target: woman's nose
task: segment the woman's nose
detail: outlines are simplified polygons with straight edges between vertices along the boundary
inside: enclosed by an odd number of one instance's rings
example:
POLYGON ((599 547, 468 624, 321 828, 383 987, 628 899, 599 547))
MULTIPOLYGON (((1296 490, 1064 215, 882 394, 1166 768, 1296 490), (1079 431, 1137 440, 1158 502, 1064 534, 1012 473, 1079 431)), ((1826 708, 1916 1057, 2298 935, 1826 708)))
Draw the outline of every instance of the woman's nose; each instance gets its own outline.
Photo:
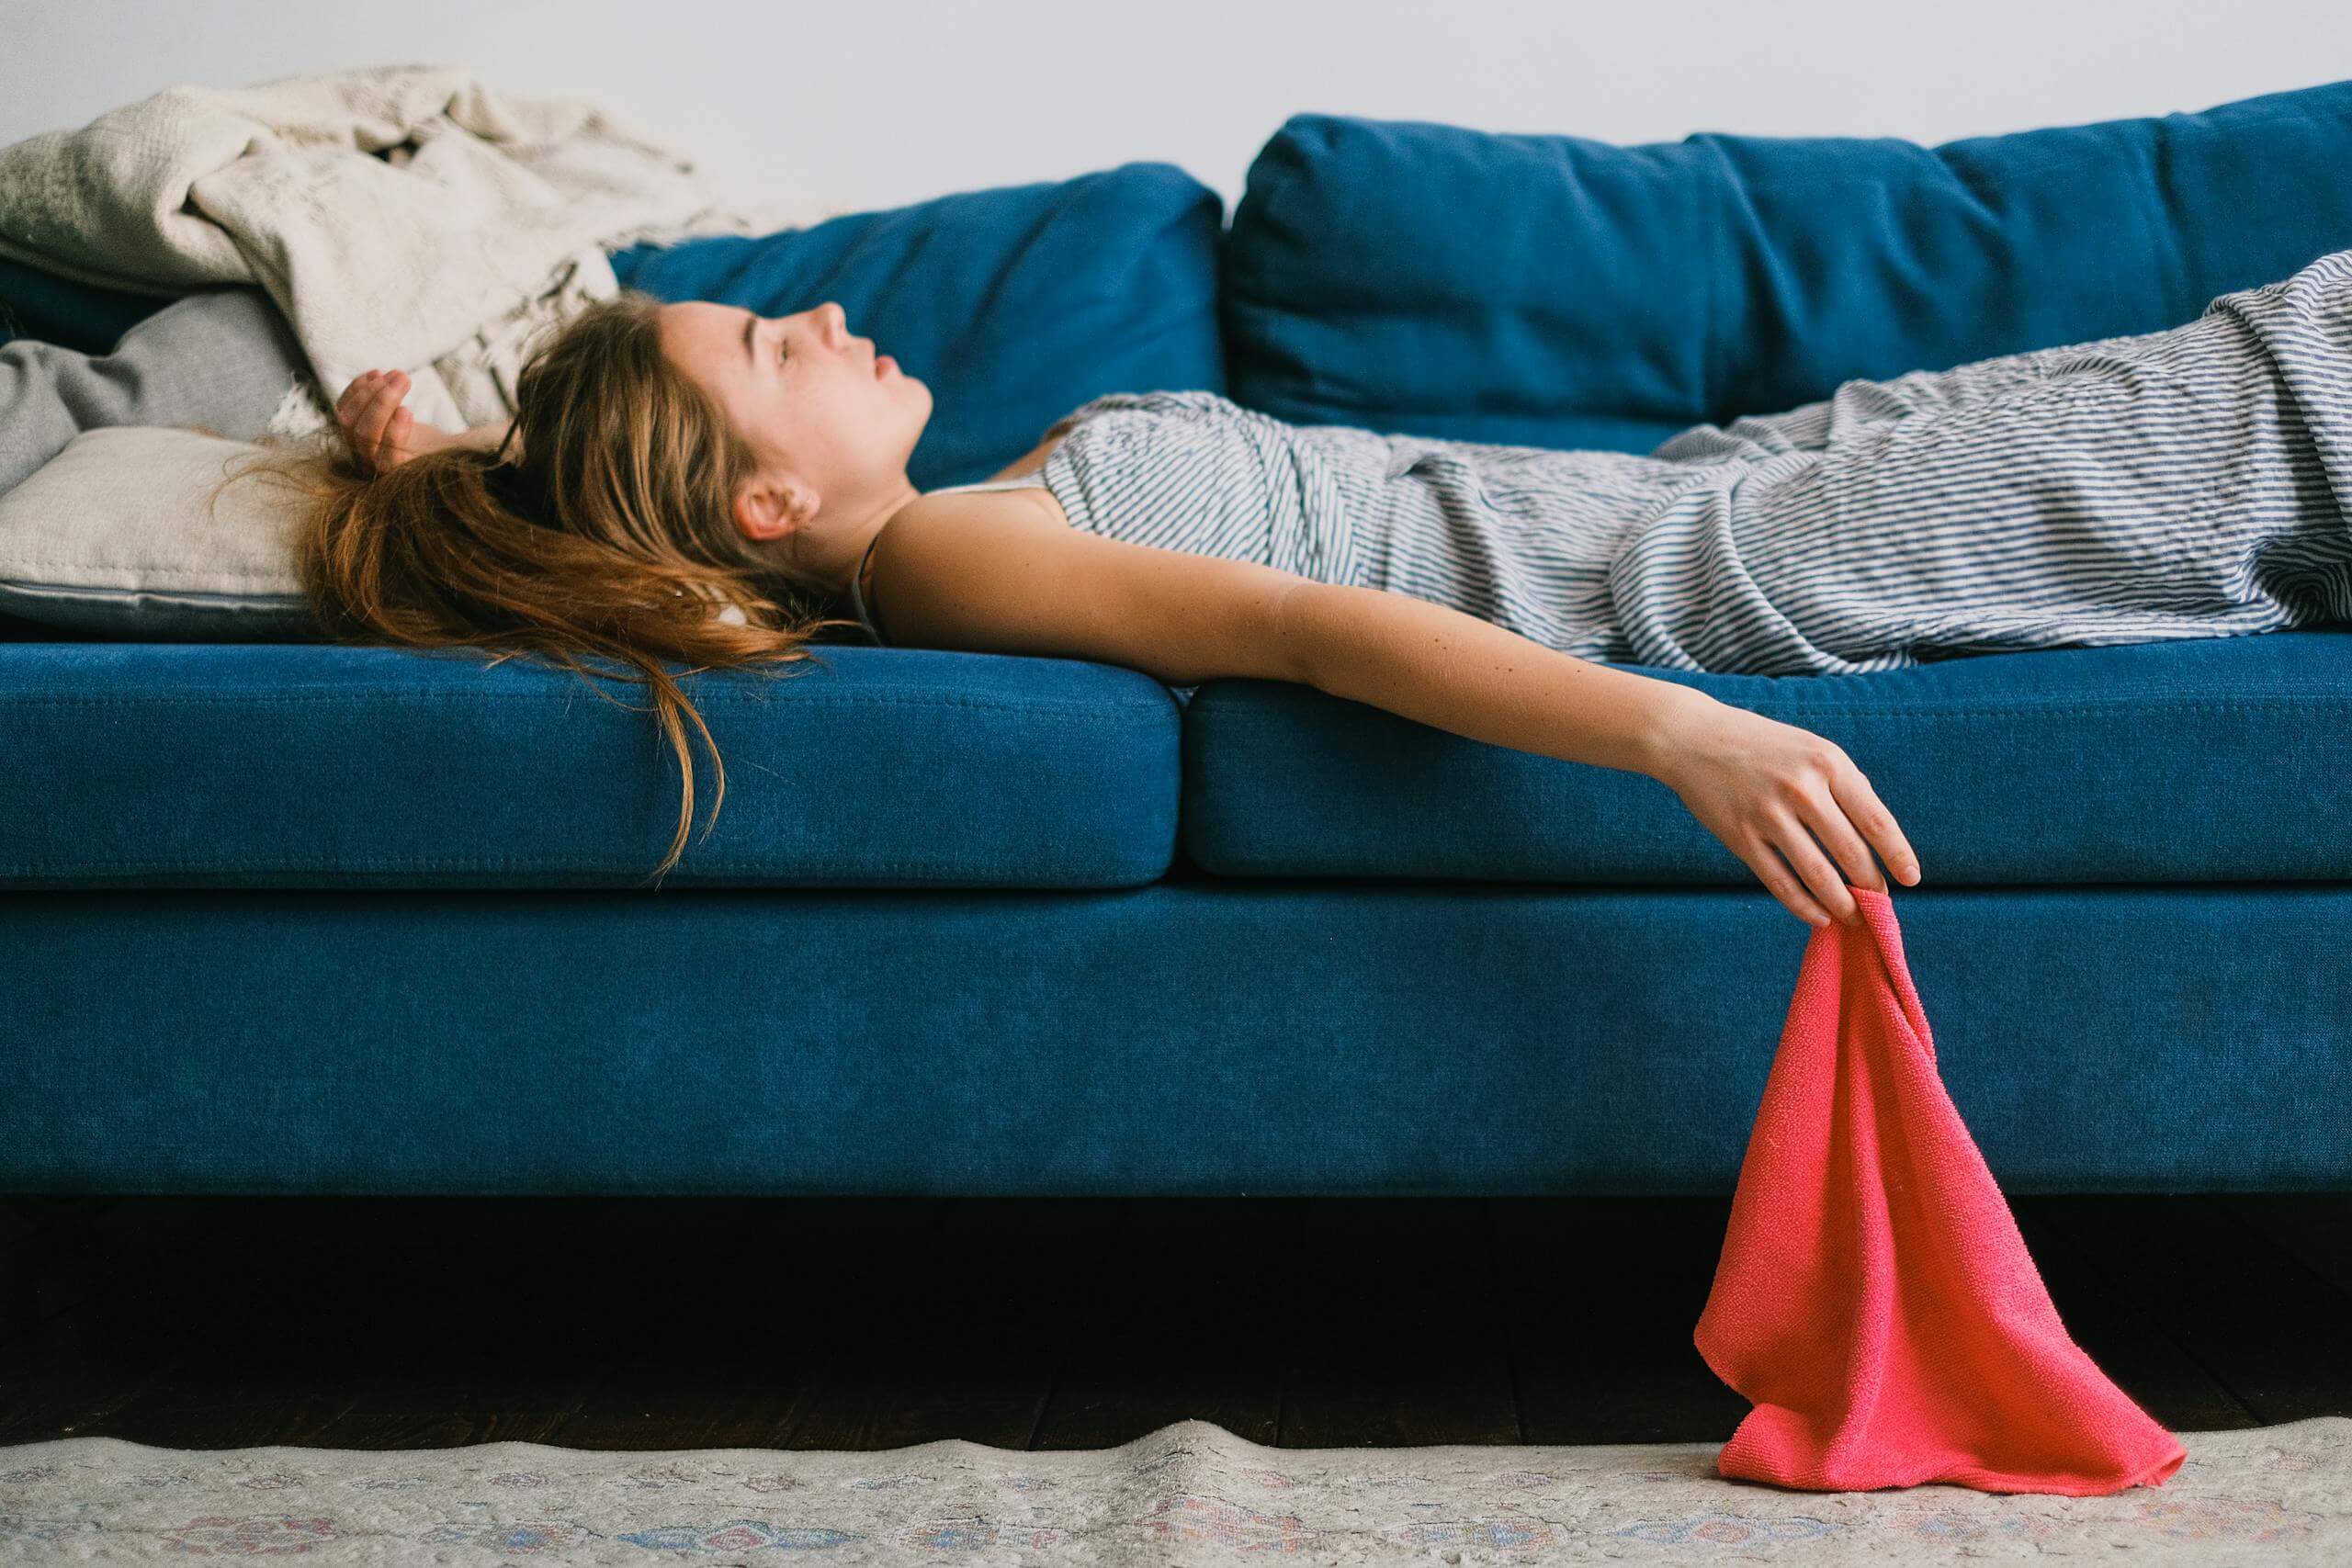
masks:
POLYGON ((846 341, 847 335, 845 310, 838 303, 828 301, 817 308, 820 329, 835 347, 846 341))

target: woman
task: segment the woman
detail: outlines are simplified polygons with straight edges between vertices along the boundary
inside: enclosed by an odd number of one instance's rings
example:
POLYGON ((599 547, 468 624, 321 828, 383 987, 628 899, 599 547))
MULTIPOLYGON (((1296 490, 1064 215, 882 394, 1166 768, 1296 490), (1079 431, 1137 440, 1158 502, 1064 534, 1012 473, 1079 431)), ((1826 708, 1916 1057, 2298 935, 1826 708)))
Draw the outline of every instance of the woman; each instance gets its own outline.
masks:
POLYGON ((2329 485, 2346 451, 2335 367, 2352 365, 2352 251, 2276 284, 2220 298, 2184 327, 1868 382, 1792 413, 1692 427, 1647 456, 1487 446, 1282 423, 1203 391, 1109 395, 1078 409, 993 481, 920 494, 904 468, 932 408, 929 389, 850 333, 837 305, 767 319, 730 306, 623 297, 567 323, 520 378, 514 422, 458 435, 421 429, 400 406, 403 378, 372 371, 347 388, 337 409, 359 464, 332 489, 306 543, 314 598, 335 636, 616 655, 645 671, 693 792, 675 688, 654 657, 724 665, 791 661, 823 626, 817 606, 844 601, 870 634, 900 644, 1119 662, 1180 686, 1223 675, 1292 680, 1484 741, 1657 777, 1800 919, 1859 919, 1849 886, 1884 891, 1871 852, 1916 884, 1916 856, 1864 776, 1834 743, 1679 685, 1589 661, 1605 658, 1691 669, 1861 671, 1959 652, 2250 632, 2346 617, 2345 526, 2329 485))

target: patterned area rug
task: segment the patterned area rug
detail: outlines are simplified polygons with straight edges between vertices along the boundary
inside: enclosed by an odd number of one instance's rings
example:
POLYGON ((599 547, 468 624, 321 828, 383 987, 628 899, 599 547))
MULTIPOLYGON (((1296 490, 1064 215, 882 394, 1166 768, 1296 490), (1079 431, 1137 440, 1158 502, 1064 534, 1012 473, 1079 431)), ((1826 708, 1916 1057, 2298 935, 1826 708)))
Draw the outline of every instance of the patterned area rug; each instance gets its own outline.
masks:
POLYGON ((2097 1499, 1996 1495, 1942 1484, 1870 1493, 1803 1494, 1714 1477, 1715 1444, 1300 1450, 1259 1447, 1204 1420, 1182 1421, 1113 1450, 1018 1452, 954 1439, 872 1452, 765 1450, 602 1452, 511 1441, 449 1449, 378 1451, 277 1446, 215 1450, 164 1449, 98 1437, 0 1447, 0 1562, 134 1563, 299 1555, 317 1563, 458 1565, 536 1557, 579 1564, 774 1562, 783 1554, 838 1564, 1238 1564, 1277 1557, 1317 1564, 1642 1562, 1970 1563, 2025 1561, 2225 1564, 2352 1562, 2352 1418, 2324 1416, 2258 1429, 2179 1434, 2190 1456, 2169 1482, 2097 1499))

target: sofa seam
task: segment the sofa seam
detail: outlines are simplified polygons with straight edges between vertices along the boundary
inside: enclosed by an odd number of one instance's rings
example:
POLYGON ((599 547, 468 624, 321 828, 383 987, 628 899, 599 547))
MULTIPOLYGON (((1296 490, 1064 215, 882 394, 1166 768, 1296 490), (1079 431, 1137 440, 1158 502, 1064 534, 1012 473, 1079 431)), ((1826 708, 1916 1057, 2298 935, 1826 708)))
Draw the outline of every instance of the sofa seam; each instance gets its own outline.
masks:
MULTIPOLYGON (((339 872, 526 872, 537 870, 611 871, 617 874, 637 874, 615 864, 611 859, 586 860, 571 857, 433 860, 429 861, 372 860, 294 861, 246 859, 157 862, 13 863, 0 865, 0 876, 70 876, 174 873, 191 875, 251 871, 331 874, 339 872)), ((861 872, 934 875, 979 870, 969 863, 901 862, 880 863, 858 867, 861 872)), ((763 867, 699 868, 702 875, 764 874, 763 867)), ((835 874, 820 871, 785 873, 822 876, 835 874)), ((844 885, 832 883, 806 884, 813 889, 844 885)), ((1029 884, 989 884, 993 886, 1025 886, 1029 884)))
MULTIPOLYGON (((1781 707, 1780 712, 1797 713, 1813 719, 1844 716, 1963 718, 2006 718, 2023 714, 2076 716, 2138 713, 2155 705, 2176 711, 2226 711, 2320 704, 2352 707, 2352 694, 2313 694, 2237 699, 2119 699, 2098 704, 2027 704, 2003 707, 1941 705, 1781 707)), ((1220 714, 1212 708, 1207 717, 1216 721, 1293 725, 1298 721, 1283 716, 1232 710, 1220 714)))
MULTIPOLYGON (((422 692, 371 692, 355 694, 268 692, 156 695, 117 694, 0 693, 0 711, 11 707, 171 706, 183 705, 227 706, 366 705, 395 702, 419 704, 476 700, 486 694, 443 690, 422 692)), ((795 694, 791 703, 797 707, 815 705, 844 708, 955 708, 983 712, 1045 714, 1157 715, 1165 711, 1164 704, 1120 700, 1099 705, 1080 700, 1047 699, 1036 704, 948 698, 868 698, 795 694)), ((520 702, 570 707, 581 700, 577 693, 554 694, 499 693, 486 698, 500 708, 520 702)), ((718 698, 721 705, 770 706, 763 699, 718 698)), ((697 696, 697 706, 708 705, 711 699, 697 696)))

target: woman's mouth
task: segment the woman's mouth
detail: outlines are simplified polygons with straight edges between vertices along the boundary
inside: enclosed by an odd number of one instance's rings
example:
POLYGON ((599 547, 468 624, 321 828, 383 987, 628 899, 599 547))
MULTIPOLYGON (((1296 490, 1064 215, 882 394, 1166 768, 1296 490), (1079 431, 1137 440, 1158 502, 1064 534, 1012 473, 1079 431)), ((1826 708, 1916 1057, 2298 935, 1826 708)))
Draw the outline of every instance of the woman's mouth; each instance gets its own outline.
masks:
POLYGON ((889 355, 877 355, 875 364, 875 375, 879 378, 897 370, 897 362, 889 355))

